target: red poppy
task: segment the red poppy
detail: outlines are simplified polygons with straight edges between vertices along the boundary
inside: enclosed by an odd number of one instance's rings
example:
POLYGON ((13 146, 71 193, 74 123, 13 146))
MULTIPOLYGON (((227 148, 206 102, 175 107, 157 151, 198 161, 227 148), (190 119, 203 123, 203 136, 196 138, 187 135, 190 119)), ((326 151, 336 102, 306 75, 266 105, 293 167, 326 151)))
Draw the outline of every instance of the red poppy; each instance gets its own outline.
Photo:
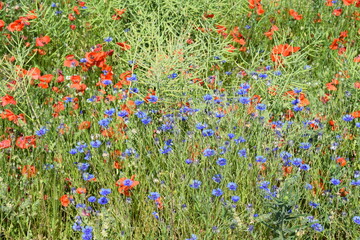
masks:
POLYGON ((5 26, 5 22, 2 20, 0 20, 0 31, 2 31, 5 26))
POLYGON ((76 60, 75 59, 74 55, 68 55, 67 54, 66 59, 64 62, 64 66, 69 67, 75 67, 79 65, 79 62, 76 60))
POLYGON ((83 121, 78 127, 79 130, 88 129, 91 127, 91 122, 89 121, 83 121))
POLYGON ((355 57, 353 61, 357 63, 359 63, 360 61, 360 55, 356 56, 358 57, 355 57))
POLYGON ((336 159, 336 163, 337 163, 342 167, 346 165, 347 163, 346 159, 344 158, 338 158, 336 159))
POLYGON ((67 207, 70 203, 72 199, 73 201, 73 196, 69 195, 63 195, 62 197, 61 195, 60 201, 62 205, 62 206, 67 207))
POLYGON ((127 178, 124 177, 119 179, 116 183, 116 186, 120 187, 118 189, 119 193, 124 195, 126 196, 130 196, 130 190, 139 184, 139 182, 134 180, 135 179, 135 175, 134 175, 130 177, 131 183, 131 185, 130 186, 126 185, 125 187, 124 182, 127 178))
POLYGON ((16 105, 17 103, 15 99, 13 99, 15 98, 9 95, 5 95, 5 96, 1 98, 1 104, 3 107, 9 104, 11 104, 16 105))
POLYGON ((343 0, 344 5, 347 6, 354 4, 356 0, 343 0))
POLYGON ((48 36, 43 36, 45 37, 40 37, 36 38, 36 46, 39 47, 39 46, 41 47, 47 44, 51 41, 51 38, 48 36))
POLYGON ((342 12, 342 9, 334 9, 333 14, 333 15, 338 16, 340 16, 342 12))
POLYGON ((302 15, 299 15, 295 10, 291 9, 290 8, 289 13, 295 20, 301 20, 302 19, 302 15))
POLYGON ((25 136, 24 138, 24 136, 17 138, 16 142, 16 146, 22 149, 27 149, 31 147, 36 147, 36 139, 35 135, 31 135, 33 136, 25 136))
POLYGON ((76 191, 76 193, 81 194, 86 194, 87 191, 86 188, 77 188, 76 191))
POLYGON ((121 15, 123 15, 126 11, 126 9, 120 9, 122 10, 118 9, 115 9, 116 14, 112 15, 112 19, 115 20, 119 20, 121 19, 121 15))
POLYGON ((7 29, 12 32, 17 31, 22 31, 25 26, 25 24, 20 20, 21 19, 17 20, 11 23, 7 26, 7 29))
POLYGON ((131 46, 127 44, 125 43, 127 42, 117 42, 119 43, 115 43, 120 46, 123 51, 130 50, 131 48, 131 46))
POLYGON ((0 149, 5 149, 11 147, 11 140, 10 139, 6 139, 1 141, 0 142, 0 149))
POLYGON ((73 9, 74 12, 78 15, 80 15, 80 12, 78 6, 74 6, 73 9))
POLYGON ((23 167, 21 171, 22 175, 28 178, 34 177, 36 175, 37 171, 35 167, 36 166, 30 165, 27 165, 23 166, 23 167))
POLYGON ((300 47, 294 47, 287 44, 279 44, 281 45, 274 46, 272 50, 272 54, 282 54, 284 56, 290 56, 291 54, 296 52, 300 50, 300 47))

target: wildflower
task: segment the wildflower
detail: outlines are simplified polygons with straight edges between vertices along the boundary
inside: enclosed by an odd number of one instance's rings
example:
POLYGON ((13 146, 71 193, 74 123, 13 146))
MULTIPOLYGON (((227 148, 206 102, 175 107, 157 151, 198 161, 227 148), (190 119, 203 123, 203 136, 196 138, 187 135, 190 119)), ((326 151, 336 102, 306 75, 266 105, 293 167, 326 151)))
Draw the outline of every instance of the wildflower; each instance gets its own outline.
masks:
POLYGON ((240 198, 239 196, 233 196, 232 195, 231 200, 236 203, 237 202, 241 199, 240 198))
POLYGON ((237 184, 233 182, 231 182, 227 184, 227 187, 230 189, 228 190, 236 191, 237 187, 237 184))
POLYGON ((94 196, 90 196, 88 199, 88 201, 92 203, 96 201, 96 197, 94 196))
POLYGON ((223 192, 220 188, 216 189, 213 189, 212 191, 212 195, 219 197, 220 196, 224 193, 223 192))
POLYGON ((305 150, 309 149, 312 145, 309 143, 300 143, 300 149, 305 149, 305 150))
POLYGON ((353 222, 359 225, 360 225, 360 216, 354 216, 353 218, 353 222))
POLYGON ((261 103, 257 104, 255 108, 260 111, 262 111, 266 110, 266 105, 261 103))
POLYGON ((241 157, 247 158, 245 157, 247 157, 246 153, 246 149, 242 149, 238 151, 238 155, 241 157))
POLYGON ((310 168, 311 167, 307 164, 301 164, 300 169, 306 171, 308 171, 310 168))
POLYGON ((212 179, 216 182, 219 183, 220 183, 222 179, 222 175, 221 174, 217 174, 215 175, 214 175, 212 179))
POLYGON ((104 205, 108 203, 109 201, 109 199, 105 197, 101 197, 98 199, 98 203, 102 205, 104 205))
POLYGON ((111 193, 111 189, 108 189, 102 188, 99 193, 103 196, 105 196, 111 193))
POLYGON ((338 185, 342 182, 338 179, 332 178, 330 181, 333 185, 338 185))
POLYGON ((119 186, 118 191, 120 194, 124 194, 126 196, 130 196, 130 190, 139 184, 139 182, 137 181, 135 181, 135 175, 133 175, 130 179, 123 177, 125 178, 121 178, 116 182, 116 186, 119 186))
POLYGON ((215 150, 211 149, 205 149, 203 152, 204 156, 208 157, 212 156, 216 154, 215 150))
POLYGON ((342 119, 347 122, 349 122, 353 120, 355 118, 351 115, 345 115, 345 117, 344 115, 342 119))
POLYGON ((152 200, 156 200, 156 199, 160 198, 160 194, 157 192, 150 192, 150 195, 147 197, 152 200))
POLYGON ((198 180, 193 180, 193 183, 191 184, 190 185, 191 188, 198 189, 201 185, 202 182, 198 180))
POLYGON ((256 162, 265 163, 266 162, 266 158, 262 156, 256 156, 256 162))
POLYGON ((227 164, 227 160, 224 158, 220 158, 217 160, 217 164, 220 166, 225 166, 227 164))
POLYGON ((315 231, 320 232, 324 230, 323 226, 319 223, 315 223, 310 226, 315 230, 315 231))
POLYGON ((101 145, 101 141, 99 140, 94 140, 96 141, 91 141, 90 144, 93 148, 99 148, 101 145))
POLYGON ((314 208, 316 208, 321 204, 318 204, 314 202, 310 201, 309 205, 314 208))
POLYGON ((305 189, 308 190, 312 190, 313 188, 314 187, 310 184, 308 182, 305 186, 305 189))

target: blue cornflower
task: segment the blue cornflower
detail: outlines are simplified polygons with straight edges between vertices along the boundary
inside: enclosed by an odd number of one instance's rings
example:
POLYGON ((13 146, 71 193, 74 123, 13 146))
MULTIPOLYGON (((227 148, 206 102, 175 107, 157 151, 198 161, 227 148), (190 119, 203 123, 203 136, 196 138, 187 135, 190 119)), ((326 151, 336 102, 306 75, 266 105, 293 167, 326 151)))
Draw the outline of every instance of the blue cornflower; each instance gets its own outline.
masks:
POLYGON ((220 183, 222 179, 222 175, 221 174, 217 174, 213 176, 212 179, 213 180, 217 183, 220 183))
POLYGON ((148 117, 141 119, 141 120, 144 125, 146 125, 150 123, 151 123, 152 119, 149 117, 148 117))
POLYGON ((312 190, 313 188, 314 187, 310 184, 308 182, 305 186, 305 189, 308 190, 312 190))
POLYGON ((127 112, 129 111, 123 110, 117 113, 119 114, 116 114, 120 117, 125 118, 123 117, 128 117, 129 113, 127 112))
POLYGON ((88 201, 92 203, 96 201, 96 197, 94 196, 90 196, 88 199, 88 201))
POLYGON ((360 122, 355 123, 355 126, 358 128, 360 128, 360 122))
POLYGON ((79 223, 74 223, 74 225, 72 227, 73 230, 76 231, 81 231, 82 229, 81 225, 77 224, 79 223))
POLYGON ((220 188, 216 189, 213 189, 212 191, 212 195, 219 197, 220 196, 224 193, 223 192, 220 188))
POLYGON ((209 126, 207 124, 197 123, 195 127, 199 130, 202 130, 206 128, 207 127, 209 126))
POLYGON ((149 102, 154 103, 156 103, 158 101, 158 97, 155 95, 151 95, 149 99, 148 98, 149 102))
POLYGON ((49 130, 44 127, 41 127, 40 130, 36 131, 36 135, 38 136, 42 136, 46 134, 49 130))
POLYGON ((360 225, 360 216, 354 216, 353 218, 353 222, 359 225, 360 225))
POLYGON ((116 111, 113 107, 112 109, 105 110, 105 112, 104 113, 109 116, 111 117, 115 112, 116 111))
POLYGON ((355 118, 351 115, 345 115, 345 117, 344 115, 342 119, 347 122, 349 122, 353 120, 355 118))
POLYGON ((246 150, 247 149, 242 149, 238 151, 238 154, 241 158, 242 157, 246 158, 247 157, 246 153, 247 155, 246 150))
POLYGON ((111 85, 112 83, 112 81, 107 79, 108 80, 103 80, 102 83, 107 86, 107 85, 111 85))
POLYGON ((202 132, 202 134, 204 137, 209 136, 213 136, 214 135, 214 131, 211 129, 203 129, 202 132))
POLYGON ((320 232, 324 230, 323 226, 319 223, 315 223, 310 226, 315 230, 315 231, 320 232))
POLYGON ((292 164, 298 167, 302 164, 302 159, 298 158, 294 158, 292 161, 292 164))
POLYGON ((205 101, 209 101, 213 99, 214 98, 210 95, 208 94, 203 97, 203 98, 205 101))
POLYGON ((86 163, 80 163, 77 165, 78 169, 78 170, 82 171, 86 171, 90 166, 90 164, 86 163))
POLYGON ((107 189, 104 188, 100 189, 99 193, 103 196, 109 195, 111 193, 111 189, 107 189))
POLYGON ((193 183, 189 185, 191 188, 197 189, 201 186, 202 182, 198 180, 193 180, 193 183))
POLYGON ((133 183, 134 182, 130 179, 125 179, 123 182, 124 186, 131 186, 133 183))
POLYGON ((227 160, 224 158, 220 158, 217 160, 217 164, 220 166, 225 166, 227 164, 227 160))
POLYGON ((317 208, 320 204, 310 201, 309 205, 314 208, 317 208))
POLYGON ((108 37, 103 40, 106 42, 111 42, 113 39, 114 38, 108 37))
POLYGON ((300 149, 305 149, 305 150, 309 149, 312 145, 312 144, 305 142, 304 143, 300 143, 300 149))
POLYGON ((284 160, 289 160, 292 156, 292 154, 288 152, 284 151, 283 150, 280 154, 280 157, 284 160))
POLYGON ((103 127, 107 128, 111 121, 111 118, 106 118, 104 119, 103 119, 99 121, 98 122, 99 125, 103 127))
POLYGON ((160 196, 161 195, 157 192, 150 192, 150 195, 148 197, 149 199, 154 200, 158 199, 160 196))
POLYGON ((260 111, 262 111, 266 110, 266 105, 261 103, 257 104, 255 108, 260 111))
POLYGON ((134 101, 136 106, 138 106, 144 103, 144 101, 142 100, 136 100, 134 101))
POLYGON ((227 185, 227 188, 228 186, 229 190, 234 191, 236 191, 237 187, 237 184, 233 182, 229 182, 227 185))
POLYGON ((310 168, 311 167, 307 164, 301 164, 300 169, 306 171, 308 171, 310 168))
POLYGON ((305 108, 301 106, 296 105, 298 106, 294 106, 293 109, 295 112, 298 112, 303 110, 305 108))
POLYGON ((214 156, 216 153, 216 151, 212 149, 206 149, 203 151, 203 155, 207 157, 214 156))
POLYGON ((342 182, 338 179, 333 178, 330 180, 331 184, 336 185, 338 185, 342 182))
POLYGON ((72 149, 68 152, 73 155, 77 153, 78 152, 77 149, 72 149))
POLYGON ((245 105, 250 103, 250 98, 246 97, 240 97, 239 100, 239 102, 245 105))
POLYGON ((262 156, 256 156, 256 162, 265 163, 266 162, 266 158, 262 156))
POLYGON ((93 148, 99 148, 101 145, 101 141, 99 140, 94 140, 96 141, 91 141, 90 144, 93 148))
POLYGON ((102 205, 104 205, 108 203, 109 201, 109 199, 105 197, 101 197, 98 199, 98 203, 102 205))
POLYGON ((94 229, 90 226, 86 226, 82 228, 82 232, 85 234, 91 234, 93 230, 94 229))
POLYGON ((237 92, 238 95, 245 95, 249 92, 245 89, 239 89, 237 92))
POLYGON ((237 202, 241 199, 240 198, 239 196, 233 196, 232 195, 231 200, 236 203, 237 202))

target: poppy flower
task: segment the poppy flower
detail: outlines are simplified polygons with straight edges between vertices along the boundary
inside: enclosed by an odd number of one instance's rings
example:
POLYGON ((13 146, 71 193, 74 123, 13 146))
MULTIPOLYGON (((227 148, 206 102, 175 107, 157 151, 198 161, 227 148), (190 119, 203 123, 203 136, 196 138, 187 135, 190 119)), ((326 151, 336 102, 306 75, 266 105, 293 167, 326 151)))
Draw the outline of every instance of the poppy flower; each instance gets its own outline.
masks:
POLYGON ((126 177, 121 178, 116 182, 116 186, 120 187, 118 189, 118 191, 119 193, 124 195, 126 196, 130 196, 130 190, 139 184, 139 182, 134 180, 135 179, 135 175, 133 175, 130 179, 124 178, 126 177))
POLYGON ((336 163, 337 163, 342 167, 346 165, 347 163, 346 159, 344 158, 338 158, 336 159, 336 163))
POLYGON ((208 13, 204 13, 203 16, 205 18, 214 18, 214 14, 208 13))
POLYGON ((51 38, 48 36, 43 36, 45 37, 40 37, 36 38, 36 46, 39 47, 39 46, 41 47, 47 44, 51 41, 51 38))
POLYGON ((86 188, 77 188, 76 191, 76 193, 81 194, 86 194, 87 191, 86 188))
POLYGON ((67 67, 75 67, 79 65, 79 62, 76 60, 75 59, 74 55, 68 55, 67 54, 66 59, 64 62, 64 66, 67 67))
POLYGON ((345 6, 349 6, 355 3, 356 0, 343 0, 343 2, 345 6))
POLYGON ((16 146, 22 149, 28 149, 30 147, 36 147, 36 136, 34 135, 30 136, 25 136, 24 138, 24 136, 17 138, 16 142, 16 146))
POLYGON ((1 98, 1 104, 3 107, 9 104, 11 104, 16 105, 17 103, 15 99, 13 99, 15 98, 9 95, 5 95, 5 96, 1 98))
POLYGON ((28 178, 34 177, 36 175, 37 171, 35 167, 36 166, 30 165, 26 165, 22 167, 21 173, 22 175, 28 178))
POLYGON ((121 48, 121 50, 126 51, 131 49, 131 46, 127 44, 125 43, 127 42, 119 42, 115 44, 119 45, 121 48))
POLYGON ((302 15, 299 15, 295 10, 291 9, 290 8, 289 13, 295 20, 301 20, 302 19, 302 15))
POLYGON ((357 63, 359 63, 360 61, 360 55, 356 56, 358 57, 355 57, 353 61, 357 63))
POLYGON ((338 16, 340 16, 342 12, 342 9, 334 9, 333 11, 333 15, 338 16))
POLYGON ((354 86, 356 89, 360 89, 360 82, 356 82, 355 81, 354 86))
POLYGON ((119 20, 121 19, 121 15, 123 15, 126 11, 126 9, 120 9, 122 10, 118 9, 115 9, 116 14, 112 15, 112 19, 115 20, 119 20))
POLYGON ((88 129, 91 127, 91 122, 89 121, 83 121, 78 127, 79 130, 88 129))
POLYGON ((25 25, 21 20, 17 20, 13 22, 8 25, 7 28, 10 32, 18 31, 22 31, 25 26, 25 25))
POLYGON ((7 139, 0 141, 0 149, 4 149, 12 147, 11 146, 11 140, 10 139, 7 139))
POLYGON ((281 54, 283 56, 290 56, 291 54, 296 52, 300 50, 300 47, 294 47, 287 44, 279 44, 281 45, 274 46, 272 50, 272 54, 281 54))
POLYGON ((80 12, 78 6, 75 6, 74 5, 73 10, 75 13, 75 14, 80 15, 80 12))
POLYGON ((0 20, 0 31, 2 31, 5 26, 5 22, 2 20, 0 20))
POLYGON ((69 195, 64 194, 66 195, 61 196, 60 201, 62 206, 67 207, 70 203, 72 199, 73 201, 73 196, 69 195))

